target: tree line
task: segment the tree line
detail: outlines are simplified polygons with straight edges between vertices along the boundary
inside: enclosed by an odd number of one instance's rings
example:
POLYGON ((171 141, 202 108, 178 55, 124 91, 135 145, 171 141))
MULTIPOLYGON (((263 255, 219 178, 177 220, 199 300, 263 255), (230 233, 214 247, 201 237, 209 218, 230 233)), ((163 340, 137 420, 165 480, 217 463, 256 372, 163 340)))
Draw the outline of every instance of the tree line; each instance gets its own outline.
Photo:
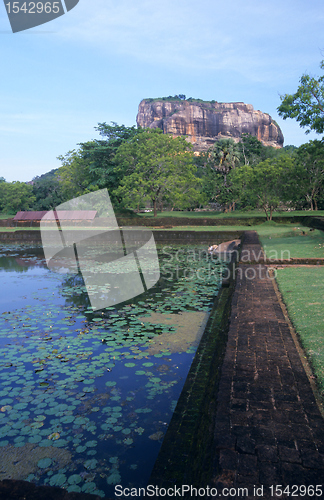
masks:
MULTIPOLYGON (((165 134, 159 129, 144 129, 110 123, 100 123, 96 129, 100 135, 100 139, 79 143, 79 148, 60 156, 61 167, 42 176, 34 178, 32 183, 15 182, 9 183, 0 177, 0 210, 4 213, 14 213, 19 210, 49 210, 70 199, 103 188, 107 188, 116 212, 139 210, 149 205, 156 216, 158 209, 180 210, 191 209, 211 204, 218 209, 226 210, 262 208, 270 221, 274 211, 280 208, 317 210, 324 209, 324 138, 307 142, 299 147, 289 146, 279 149, 263 145, 255 136, 243 134, 238 143, 231 139, 220 139, 207 151, 196 155, 184 137, 174 138, 165 134)), ((278 108, 279 116, 297 119, 300 125, 321 134, 324 130, 324 76, 317 78, 302 75, 296 94, 281 96, 281 104, 278 108)), ((324 60, 320 66, 324 70, 324 60)))

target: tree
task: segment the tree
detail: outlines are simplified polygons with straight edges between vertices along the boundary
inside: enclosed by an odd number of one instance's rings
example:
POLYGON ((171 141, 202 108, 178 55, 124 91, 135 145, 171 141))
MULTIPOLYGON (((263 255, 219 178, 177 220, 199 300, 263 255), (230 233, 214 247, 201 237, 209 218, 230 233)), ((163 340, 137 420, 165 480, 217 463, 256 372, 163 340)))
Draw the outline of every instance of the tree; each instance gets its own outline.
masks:
MULTIPOLYGON (((277 109, 279 114, 283 119, 290 118, 295 118, 299 123, 301 127, 308 127, 305 133, 309 133, 312 130, 320 134, 324 133, 324 75, 316 78, 306 74, 304 74, 300 79, 300 84, 297 90, 294 94, 287 94, 280 96, 282 103, 277 109)), ((321 69, 324 69, 324 59, 320 65, 321 69)))
POLYGON ((65 201, 62 190, 62 186, 59 181, 55 174, 57 169, 53 169, 53 170, 39 177, 35 177, 33 180, 33 193, 36 199, 33 208, 36 210, 50 210, 54 208, 65 201))
POLYGON ((209 172, 208 171, 207 178, 213 184, 215 191, 215 199, 221 204, 228 204, 229 212, 235 208, 235 199, 233 199, 232 184, 228 177, 231 171, 240 164, 240 153, 238 144, 232 139, 221 139, 214 144, 214 145, 208 152, 208 159, 207 164, 213 173, 209 172))
POLYGON ((295 159, 288 155, 282 155, 274 159, 267 159, 254 166, 245 165, 231 172, 231 178, 236 196, 253 207, 260 207, 264 210, 267 220, 272 220, 273 211, 279 207, 282 202, 290 201, 292 196, 295 165, 295 159))
POLYGON ((77 197, 81 195, 98 189, 94 176, 89 170, 89 161, 83 157, 82 150, 72 150, 63 156, 59 156, 58 159, 62 161, 62 166, 57 170, 56 175, 61 187, 63 196, 65 200, 77 197))
POLYGON ((120 145, 125 141, 131 140, 142 129, 138 129, 134 126, 128 127, 111 122, 111 126, 106 123, 100 123, 96 129, 104 139, 91 141, 80 144, 82 157, 88 162, 89 173, 92 174, 99 188, 107 188, 111 194, 119 187, 122 176, 122 172, 115 169, 116 165, 114 159, 116 153, 120 145))
POLYGON ((142 131, 130 140, 122 143, 116 155, 115 160, 122 175, 121 185, 115 194, 122 197, 126 203, 133 207, 151 200, 154 210, 154 216, 157 216, 157 203, 166 200, 171 203, 179 204, 183 207, 192 203, 193 198, 200 199, 200 193, 197 188, 201 181, 196 177, 196 169, 189 143, 182 137, 173 138, 165 134, 159 129, 147 129, 142 131))
POLYGON ((119 186, 123 173, 119 170, 117 173, 114 157, 120 145, 125 141, 129 140, 142 130, 134 127, 127 127, 112 122, 112 124, 100 123, 96 129, 104 139, 94 140, 78 144, 81 147, 77 150, 70 151, 65 155, 59 157, 62 164, 56 175, 61 187, 64 198, 69 199, 98 189, 107 188, 109 192, 113 204, 120 201, 113 196, 119 186))
POLYGON ((241 140, 238 144, 238 151, 240 152, 241 160, 243 164, 251 165, 255 165, 262 161, 266 160, 268 158, 272 158, 279 155, 282 148, 275 148, 270 146, 266 146, 254 136, 247 134, 243 133, 241 136, 241 140))
POLYGON ((36 199, 33 194, 32 185, 23 182, 15 181, 10 183, 8 182, 0 182, 0 209, 5 213, 14 214, 18 211, 28 210, 32 207, 36 199))
POLYGON ((314 140, 300 146, 297 150, 297 154, 298 168, 295 175, 296 185, 296 193, 298 193, 299 199, 304 197, 309 205, 311 210, 318 210, 318 199, 320 194, 324 189, 324 140, 320 141, 314 140))

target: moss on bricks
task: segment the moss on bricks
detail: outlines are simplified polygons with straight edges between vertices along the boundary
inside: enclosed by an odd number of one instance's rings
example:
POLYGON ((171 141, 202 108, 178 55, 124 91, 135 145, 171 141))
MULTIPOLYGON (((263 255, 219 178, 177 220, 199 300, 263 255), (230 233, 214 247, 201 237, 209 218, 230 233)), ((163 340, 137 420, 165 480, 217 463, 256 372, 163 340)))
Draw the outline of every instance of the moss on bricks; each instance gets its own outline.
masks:
POLYGON ((221 368, 225 352, 234 283, 232 276, 229 286, 222 288, 215 301, 202 338, 193 361, 173 416, 151 475, 149 483, 161 487, 181 486, 183 484, 199 487, 204 484, 209 484, 212 477, 214 421, 216 413, 216 398, 221 368))

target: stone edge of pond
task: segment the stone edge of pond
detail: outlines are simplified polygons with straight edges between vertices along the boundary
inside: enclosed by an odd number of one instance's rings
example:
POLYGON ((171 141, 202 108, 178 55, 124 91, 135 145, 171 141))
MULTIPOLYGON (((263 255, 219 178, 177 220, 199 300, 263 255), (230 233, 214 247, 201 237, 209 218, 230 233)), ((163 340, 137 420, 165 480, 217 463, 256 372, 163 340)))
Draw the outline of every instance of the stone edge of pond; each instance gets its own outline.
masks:
MULTIPOLYGON (((242 235, 243 231, 231 230, 222 230, 221 227, 215 226, 215 230, 211 231, 198 231, 200 232, 190 230, 184 231, 174 230, 152 229, 156 243, 173 242, 189 243, 193 241, 197 242, 198 241, 204 243, 208 242, 217 243, 221 241, 225 238, 232 239, 237 239, 242 235)), ((0 242, 21 243, 27 242, 42 243, 40 230, 18 230, 10 232, 0 232, 0 242)), ((89 236, 91 236, 91 230, 89 230, 89 236)), ((125 229, 121 227, 120 229, 125 229)))
MULTIPOLYGON (((266 221, 266 216, 261 214, 244 217, 239 215, 230 217, 214 217, 207 214, 199 217, 191 217, 190 212, 184 217, 169 217, 165 216, 156 218, 144 216, 129 216, 117 215, 117 219, 119 226, 150 226, 169 228, 180 226, 198 226, 202 225, 207 226, 238 225, 250 225, 252 226, 260 224, 266 221)), ((295 215, 291 212, 282 216, 281 213, 273 213, 273 221, 279 223, 286 223, 289 221, 292 223, 315 227, 323 230, 324 224, 324 217, 320 215, 295 215)), ((0 220, 0 227, 23 228, 33 227, 35 229, 39 228, 41 222, 36 220, 32 221, 14 221, 13 218, 0 220)), ((95 219, 95 225, 99 226, 106 223, 104 220, 95 219)), ((78 223, 74 221, 73 225, 78 223)))
POLYGON ((148 484, 164 488, 186 484, 196 487, 209 484, 212 475, 214 427, 214 421, 216 413, 216 405, 217 389, 226 347, 232 298, 235 286, 235 279, 233 275, 234 265, 231 265, 231 277, 223 285, 216 298, 202 337, 191 366, 183 388, 149 480, 148 484))

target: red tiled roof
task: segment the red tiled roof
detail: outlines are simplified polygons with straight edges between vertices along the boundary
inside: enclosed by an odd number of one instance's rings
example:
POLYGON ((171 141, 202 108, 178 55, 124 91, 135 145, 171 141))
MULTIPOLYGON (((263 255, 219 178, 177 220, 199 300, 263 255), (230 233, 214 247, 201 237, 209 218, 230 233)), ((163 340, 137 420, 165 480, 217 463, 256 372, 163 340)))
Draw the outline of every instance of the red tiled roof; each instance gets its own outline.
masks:
POLYGON ((16 221, 35 220, 41 220, 41 218, 48 212, 46 211, 19 211, 12 220, 16 221))
MULTIPOLYGON (((60 211, 54 212, 60 220, 93 220, 97 214, 97 210, 72 210, 70 211, 60 211)), ((52 219, 52 212, 44 211, 18 211, 13 220, 16 221, 20 221, 41 220, 42 218, 50 220, 52 219)))

